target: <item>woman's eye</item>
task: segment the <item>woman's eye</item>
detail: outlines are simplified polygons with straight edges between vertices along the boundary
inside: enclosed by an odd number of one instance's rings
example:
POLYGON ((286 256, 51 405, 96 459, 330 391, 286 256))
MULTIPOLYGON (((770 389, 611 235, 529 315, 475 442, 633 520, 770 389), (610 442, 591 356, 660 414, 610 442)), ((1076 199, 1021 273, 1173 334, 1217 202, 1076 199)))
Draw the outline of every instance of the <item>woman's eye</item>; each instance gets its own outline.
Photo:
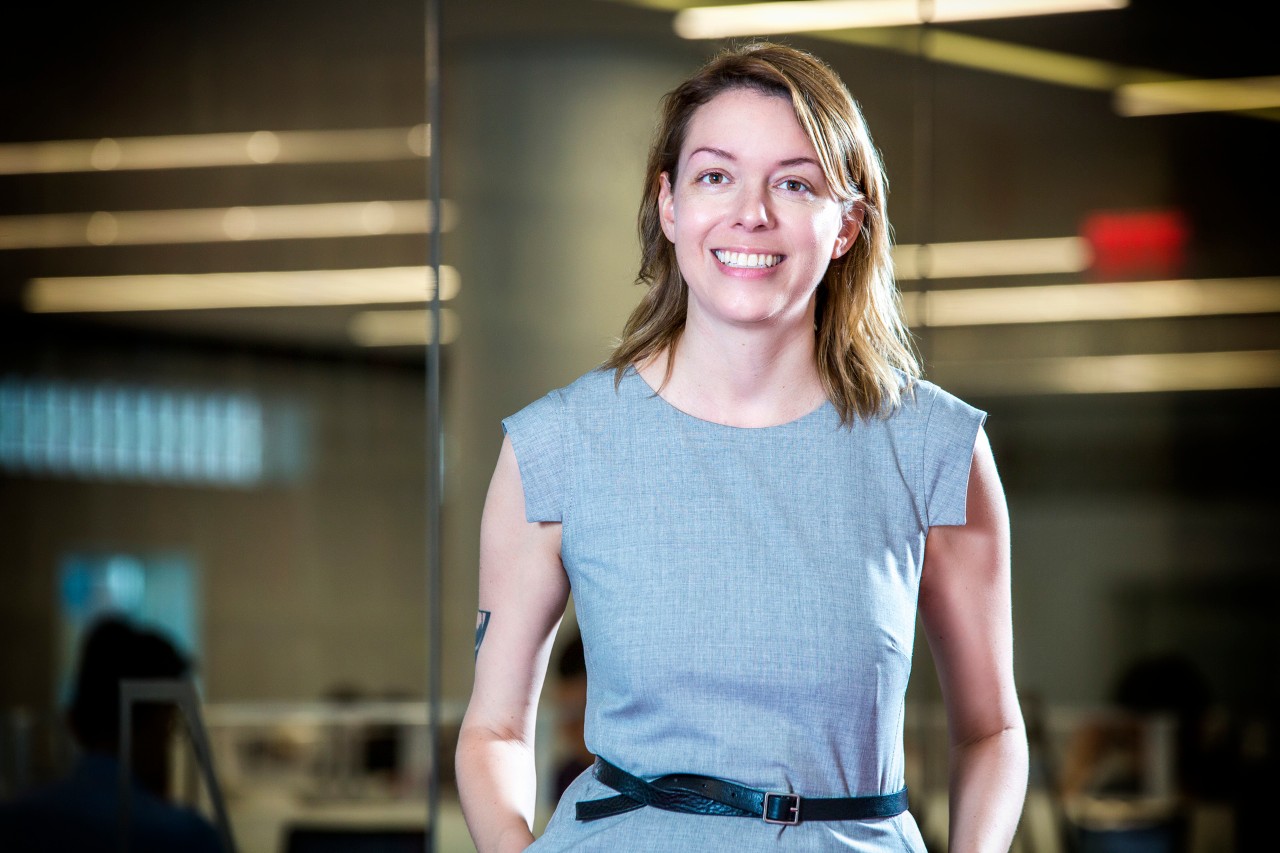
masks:
POLYGON ((726 180, 726 176, 718 172, 708 172, 699 177, 699 181, 706 184, 715 185, 722 185, 726 180))
POLYGON ((784 189, 791 192, 806 192, 810 191, 810 187, 802 181, 795 179, 786 179, 780 184, 784 189))

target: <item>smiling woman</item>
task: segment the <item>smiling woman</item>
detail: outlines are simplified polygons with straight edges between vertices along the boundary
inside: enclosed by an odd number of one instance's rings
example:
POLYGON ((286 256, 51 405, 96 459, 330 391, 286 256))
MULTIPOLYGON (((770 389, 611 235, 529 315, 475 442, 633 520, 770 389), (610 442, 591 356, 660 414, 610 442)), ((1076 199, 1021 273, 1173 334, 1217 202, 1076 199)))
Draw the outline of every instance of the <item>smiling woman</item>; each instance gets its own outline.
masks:
MULTIPOLYGON (((690 297, 684 284, 697 265, 686 268, 672 233, 677 189, 700 181, 714 197, 742 198, 741 183, 731 183, 739 167, 751 166, 762 174, 737 177, 759 181, 768 175, 770 216, 803 209, 808 217, 835 217, 837 231, 813 275, 813 323, 817 328, 815 361, 823 391, 846 422, 856 415, 867 416, 898 403, 899 376, 918 376, 893 281, 884 174, 878 154, 857 104, 833 71, 806 54, 788 49, 746 49, 718 68, 714 63, 667 96, 647 167, 647 181, 639 216, 642 256, 639 280, 650 286, 625 327, 622 342, 606 364, 620 376, 630 365, 660 361, 664 372, 657 386, 670 382, 675 363, 662 357, 681 344, 690 297), (737 156, 764 162, 736 163, 737 156), (788 197, 798 202, 777 208, 788 197), (719 157, 721 164, 701 161, 719 157)), ((732 240, 718 249, 729 252, 742 247, 732 240)), ((775 223, 765 221, 764 229, 772 236, 775 223)), ((759 217, 761 210, 738 213, 759 217)))
POLYGON ((464 812, 479 851, 752 850, 925 850, 906 803, 902 726, 918 603, 947 701, 952 743, 951 850, 1007 850, 1020 812, 1026 777, 1026 743, 1012 676, 1007 513, 980 412, 921 378, 908 344, 891 272, 883 174, 859 110, 839 79, 818 59, 790 48, 760 43, 721 54, 668 96, 650 159, 640 217, 645 294, 608 363, 510 416, 482 519, 475 683, 459 738, 457 771, 464 812), (532 840, 535 713, 550 647, 572 589, 587 667, 586 744, 597 762, 568 786, 541 839, 532 840))
POLYGON ((733 335, 733 326, 766 323, 790 326, 798 337, 812 336, 815 292, 830 261, 843 255, 855 237, 862 217, 860 208, 835 198, 829 189, 813 147, 796 120, 790 101, 780 97, 743 89, 726 92, 699 109, 691 123, 673 188, 671 173, 663 172, 659 197, 660 217, 664 234, 673 245, 688 288, 686 326, 700 325, 708 336, 733 335), (761 124, 777 130, 767 135, 755 131, 761 124))

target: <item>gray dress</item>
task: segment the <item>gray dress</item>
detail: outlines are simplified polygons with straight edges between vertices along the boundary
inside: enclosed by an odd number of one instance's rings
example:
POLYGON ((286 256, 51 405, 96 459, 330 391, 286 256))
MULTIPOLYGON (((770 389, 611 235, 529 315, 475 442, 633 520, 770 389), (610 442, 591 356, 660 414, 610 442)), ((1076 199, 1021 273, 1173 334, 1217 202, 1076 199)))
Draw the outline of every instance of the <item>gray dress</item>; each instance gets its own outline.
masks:
MULTIPOLYGON (((984 414, 923 380, 894 415, 842 427, 831 403, 793 422, 768 428, 736 428, 701 420, 670 406, 631 370, 615 392, 612 372, 595 371, 540 399, 503 422, 519 463, 529 521, 562 522, 562 558, 572 589, 589 672, 585 741, 591 752, 640 777, 686 772, 722 777, 761 789, 825 797, 896 793, 904 786, 903 718, 925 537, 931 526, 964 524, 969 467, 984 414)), ((911 813, 893 818, 777 826, 750 818, 688 815, 647 808, 587 823, 575 821, 574 803, 615 794, 586 771, 566 792, 534 851, 925 851, 911 813)))

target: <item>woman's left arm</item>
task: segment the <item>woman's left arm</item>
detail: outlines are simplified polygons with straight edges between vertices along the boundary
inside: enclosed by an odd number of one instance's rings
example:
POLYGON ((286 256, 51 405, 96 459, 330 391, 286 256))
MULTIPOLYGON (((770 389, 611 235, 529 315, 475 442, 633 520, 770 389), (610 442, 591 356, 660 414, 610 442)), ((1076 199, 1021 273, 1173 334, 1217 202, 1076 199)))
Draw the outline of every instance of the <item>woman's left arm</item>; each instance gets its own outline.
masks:
POLYGON ((965 525, 932 527, 927 537, 919 606, 947 710, 950 742, 949 853, 1008 852, 1022 809, 1027 783, 1027 740, 1013 678, 1008 510, 987 436, 979 430, 969 477, 965 525))

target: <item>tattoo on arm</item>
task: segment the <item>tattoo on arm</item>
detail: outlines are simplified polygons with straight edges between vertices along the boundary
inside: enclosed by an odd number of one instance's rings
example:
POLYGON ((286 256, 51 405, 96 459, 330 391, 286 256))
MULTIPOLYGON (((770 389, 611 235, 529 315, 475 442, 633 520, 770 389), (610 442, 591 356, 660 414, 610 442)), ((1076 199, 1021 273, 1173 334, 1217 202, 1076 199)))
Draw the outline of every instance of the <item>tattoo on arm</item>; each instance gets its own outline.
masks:
POLYGON ((484 639, 491 616, 491 612, 486 610, 478 610, 475 642, 475 654, 477 658, 482 643, 484 639))

